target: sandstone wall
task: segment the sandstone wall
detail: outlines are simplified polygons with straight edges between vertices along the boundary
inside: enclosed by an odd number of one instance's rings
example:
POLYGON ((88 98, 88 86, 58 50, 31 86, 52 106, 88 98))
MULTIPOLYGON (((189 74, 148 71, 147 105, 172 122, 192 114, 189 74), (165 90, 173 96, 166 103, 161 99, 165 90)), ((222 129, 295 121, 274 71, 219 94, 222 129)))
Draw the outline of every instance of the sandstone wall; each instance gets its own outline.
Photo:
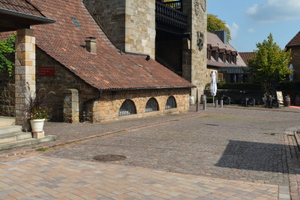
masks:
POLYGON ((113 43, 119 48, 123 51, 125 51, 125 0, 83 0, 84 4, 91 14, 103 28, 105 32, 113 43))
POLYGON ((125 18, 126 20, 125 25, 126 29, 125 30, 125 51, 130 52, 146 54, 150 55, 151 58, 155 59, 155 39, 156 35, 155 24, 155 0, 126 0, 126 11, 125 18))
MULTIPOLYGON (((183 3, 183 11, 188 17, 188 30, 191 34, 191 45, 190 50, 185 50, 183 53, 183 74, 186 74, 186 79, 198 87, 199 96, 203 94, 206 83, 207 65, 206 59, 207 55, 207 23, 206 0, 184 0, 183 3), (199 50, 198 43, 199 33, 203 38, 203 46, 202 50, 199 50), (190 59, 190 64, 188 60, 188 59, 190 59), (190 78, 189 75, 189 70, 190 72, 190 78)), ((196 98, 196 90, 192 90, 190 94, 196 98)))
POLYGON ((189 108, 189 89, 163 89, 161 90, 142 90, 130 91, 108 92, 103 92, 101 99, 93 103, 93 117, 92 121, 95 122, 107 121, 111 120, 129 118, 144 117, 142 116, 157 115, 167 113, 180 113, 187 112, 189 108), (123 116, 119 117, 119 110, 123 103, 127 98, 133 101, 136 107, 137 114, 127 116, 123 116), (159 111, 145 113, 145 109, 147 101, 153 97, 154 97, 158 103, 159 111), (173 96, 175 99, 177 104, 177 108, 165 110, 165 106, 169 96, 173 96))
POLYGON ((83 0, 84 5, 85 5, 91 14, 103 28, 109 37, 112 42, 119 48, 123 51, 128 52, 146 54, 150 55, 154 60, 155 56, 155 38, 156 34, 155 27, 155 0, 83 0))

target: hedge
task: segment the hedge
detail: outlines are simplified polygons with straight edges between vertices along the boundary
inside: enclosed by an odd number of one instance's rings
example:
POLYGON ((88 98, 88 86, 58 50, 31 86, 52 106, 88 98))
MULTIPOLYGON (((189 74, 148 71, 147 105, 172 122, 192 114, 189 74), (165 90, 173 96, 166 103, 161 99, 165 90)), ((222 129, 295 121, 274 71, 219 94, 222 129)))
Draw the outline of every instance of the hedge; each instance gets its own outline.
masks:
MULTIPOLYGON (((217 83, 218 90, 219 89, 227 89, 244 90, 263 90, 263 86, 261 84, 245 83, 229 83, 219 82, 221 83, 217 83)), ((206 89, 209 89, 210 83, 209 82, 206 86, 206 89)))

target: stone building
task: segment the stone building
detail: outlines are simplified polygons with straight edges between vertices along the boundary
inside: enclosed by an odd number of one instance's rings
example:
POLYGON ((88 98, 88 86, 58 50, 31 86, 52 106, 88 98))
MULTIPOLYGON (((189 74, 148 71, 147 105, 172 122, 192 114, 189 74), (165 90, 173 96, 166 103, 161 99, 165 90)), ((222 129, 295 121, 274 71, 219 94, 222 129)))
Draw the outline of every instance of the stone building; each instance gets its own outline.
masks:
POLYGON ((287 50, 291 49, 291 55, 292 59, 291 63, 293 67, 294 72, 293 75, 293 80, 300 81, 300 32, 298 32, 291 40, 286 46, 287 50))
MULTIPOLYGON (((114 46, 80 0, 31 0, 30 2, 40 13, 49 18, 56 20, 56 23, 32 27, 36 45, 35 74, 36 84, 41 84, 49 91, 53 91, 57 94, 51 100, 53 104, 52 119, 73 122, 86 119, 95 122, 106 121, 129 117, 136 117, 168 113, 176 113, 187 112, 189 108, 189 98, 191 89, 194 85, 177 75, 154 60, 147 42, 141 41, 145 49, 137 52, 120 50, 114 46)), ((1 35, 1 39, 7 38, 11 31, 1 35)), ((136 30, 142 30, 137 25, 136 30)))
MULTIPOLYGON (((122 52, 131 53, 146 54, 185 79, 197 86, 199 96, 203 93, 206 82, 205 80, 207 72, 206 63, 207 21, 206 0, 176 0, 172 1, 158 0, 82 0, 84 4, 96 21, 103 29, 109 38, 122 52)), ((192 96, 196 97, 197 89, 190 91, 192 96)))
POLYGON ((227 31, 216 31, 216 34, 208 32, 207 35, 207 65, 208 71, 207 78, 207 82, 210 82, 210 78, 209 75, 212 71, 216 71, 218 75, 217 80, 219 82, 223 81, 228 83, 241 82, 248 82, 248 74, 243 71, 243 69, 248 69, 248 68, 241 56, 233 46, 227 42, 227 31))

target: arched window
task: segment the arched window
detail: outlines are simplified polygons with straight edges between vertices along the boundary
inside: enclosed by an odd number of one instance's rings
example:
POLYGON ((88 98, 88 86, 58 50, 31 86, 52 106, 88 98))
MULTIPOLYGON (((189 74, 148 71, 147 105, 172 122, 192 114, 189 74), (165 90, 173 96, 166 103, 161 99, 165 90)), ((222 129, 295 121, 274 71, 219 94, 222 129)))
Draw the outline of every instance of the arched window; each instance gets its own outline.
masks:
POLYGON ((165 107, 166 111, 168 109, 177 108, 176 101, 174 97, 172 96, 170 96, 167 100, 167 102, 165 107))
POLYGON ((146 112, 158 111, 158 104, 155 98, 150 98, 152 99, 149 99, 146 105, 145 113, 146 112))
POLYGON ((124 101, 120 109, 119 110, 119 116, 123 116, 127 115, 136 114, 136 109, 133 101, 129 100, 125 100, 127 101, 124 101))

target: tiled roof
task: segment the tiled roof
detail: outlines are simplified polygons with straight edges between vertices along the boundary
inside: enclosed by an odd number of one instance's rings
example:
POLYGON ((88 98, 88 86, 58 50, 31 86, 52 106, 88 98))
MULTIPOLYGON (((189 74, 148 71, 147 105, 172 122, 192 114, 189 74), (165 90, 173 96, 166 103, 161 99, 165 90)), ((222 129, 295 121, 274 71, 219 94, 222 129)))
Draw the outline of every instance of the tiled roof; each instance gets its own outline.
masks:
POLYGON ((286 47, 299 46, 300 44, 300 32, 298 32, 294 37, 286 46, 286 47))
MULTIPOLYGON (((235 48, 228 43, 226 46, 219 37, 215 34, 208 32, 207 33, 207 45, 213 47, 220 49, 223 49, 234 52, 234 51, 237 52, 235 48)), ((207 65, 209 65, 219 67, 245 67, 247 66, 244 61, 238 53, 236 58, 237 60, 236 64, 226 62, 224 63, 219 57, 217 61, 212 57, 211 56, 211 60, 207 60, 207 65)))
POLYGON ((248 59, 250 59, 254 58, 254 56, 253 52, 241 52, 239 53, 242 58, 244 61, 247 66, 248 64, 248 59))
POLYGON ((26 1, 24 0, 0 0, 0 8, 6 9, 9 10, 14 11, 31 15, 39 16, 40 17, 44 17, 36 8, 26 1))
POLYGON ((33 26, 37 46, 72 72, 87 83, 96 88, 101 89, 122 89, 145 88, 161 88, 184 87, 193 87, 193 85, 169 70, 152 59, 146 61, 145 57, 126 55, 119 53, 110 42, 103 32, 92 18, 82 3, 77 0, 32 0, 31 3, 39 9, 43 14, 49 18, 57 20, 56 23, 44 25, 33 26), (85 41, 86 37, 97 37, 97 55, 93 55, 85 49, 85 41), (71 17, 77 20, 81 28, 76 26, 71 17))

